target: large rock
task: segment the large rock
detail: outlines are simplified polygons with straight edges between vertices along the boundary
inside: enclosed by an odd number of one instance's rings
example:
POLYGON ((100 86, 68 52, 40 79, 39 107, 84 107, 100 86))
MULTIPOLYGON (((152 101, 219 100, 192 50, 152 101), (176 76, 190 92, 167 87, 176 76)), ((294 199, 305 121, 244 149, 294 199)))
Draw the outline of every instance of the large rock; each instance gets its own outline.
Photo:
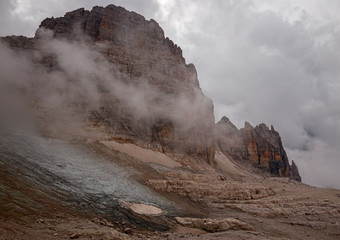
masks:
MULTIPOLYGON (((96 49, 117 71, 112 75, 112 79, 119 77, 120 82, 129 87, 128 90, 136 86, 137 91, 127 91, 125 95, 116 90, 114 83, 98 83, 101 93, 99 107, 89 108, 86 99, 77 102, 75 112, 85 116, 88 123, 98 129, 104 129, 107 138, 128 142, 167 153, 177 153, 202 158, 213 165, 214 159, 214 143, 213 134, 214 124, 213 105, 211 100, 204 96, 199 86, 196 70, 194 64, 186 64, 180 48, 169 39, 164 37, 164 32, 155 20, 146 20, 143 16, 114 5, 110 5, 106 7, 95 7, 90 11, 80 9, 67 13, 64 17, 43 19, 34 39, 15 37, 4 39, 15 50, 30 49, 35 52, 32 56, 40 56, 40 59, 33 60, 43 65, 50 71, 60 70, 58 55, 49 53, 49 49, 41 49, 40 45, 46 36, 46 30, 50 31, 49 35, 50 40, 57 39, 74 43, 78 42, 89 47, 91 50, 96 49), (140 95, 144 102, 133 100, 140 95)), ((75 81, 71 78, 67 83, 75 81)), ((67 91, 57 89, 63 93, 67 91)), ((44 113, 44 118, 49 114, 44 113)), ((66 122, 60 125, 68 125, 66 122)), ((52 119, 57 119, 53 115, 52 119)))
POLYGON ((219 219, 203 218, 204 219, 196 218, 189 218, 175 217, 176 221, 180 224, 186 227, 202 229, 208 232, 221 232, 231 230, 250 230, 250 231, 254 230, 251 226, 246 223, 236 219, 232 218, 219 219))
POLYGON ((216 131, 217 144, 224 154, 236 160, 250 161, 255 165, 267 169, 273 176, 285 177, 289 177, 298 181, 302 181, 296 165, 293 161, 292 166, 289 165, 288 158, 282 143, 279 133, 272 127, 270 129, 263 123, 253 128, 247 121, 244 127, 239 130, 233 125, 227 117, 223 117, 216 125, 216 131))

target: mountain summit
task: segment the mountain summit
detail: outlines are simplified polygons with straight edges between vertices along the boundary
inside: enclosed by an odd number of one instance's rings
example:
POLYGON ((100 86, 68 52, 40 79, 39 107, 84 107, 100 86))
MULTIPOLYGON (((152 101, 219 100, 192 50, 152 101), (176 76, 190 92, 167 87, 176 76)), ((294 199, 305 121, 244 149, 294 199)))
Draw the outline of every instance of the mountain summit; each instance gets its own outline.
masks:
POLYGON ((246 122, 244 127, 239 130, 232 124, 228 118, 224 116, 216 125, 216 138, 217 144, 223 153, 234 160, 252 163, 254 166, 265 169, 275 176, 285 177, 289 177, 297 181, 302 181, 294 161, 291 166, 289 163, 287 155, 283 147, 280 135, 272 126, 270 129, 263 123, 254 128, 250 124, 246 122))

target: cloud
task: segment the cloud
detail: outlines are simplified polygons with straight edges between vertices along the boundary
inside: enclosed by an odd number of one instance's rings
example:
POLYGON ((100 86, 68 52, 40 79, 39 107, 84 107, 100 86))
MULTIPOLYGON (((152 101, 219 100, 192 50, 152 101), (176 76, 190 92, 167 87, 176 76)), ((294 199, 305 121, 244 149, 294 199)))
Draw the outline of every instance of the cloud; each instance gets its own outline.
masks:
POLYGON ((32 34, 34 30, 32 26, 28 22, 23 19, 22 19, 15 14, 15 10, 18 3, 18 0, 5 0, 0 2, 0 36, 13 35, 15 34, 20 35, 32 34))
POLYGON ((331 146, 323 141, 319 139, 312 138, 306 139, 307 150, 293 149, 287 149, 291 159, 297 159, 299 162, 299 169, 304 170, 299 172, 306 183, 316 186, 331 188, 335 188, 339 189, 340 187, 339 183, 340 179, 338 172, 339 168, 339 150, 335 147, 331 146))
POLYGON ((0 126, 22 126, 30 130, 33 126, 33 121, 32 116, 28 110, 28 106, 27 102, 23 99, 21 91, 25 88, 30 84, 28 80, 32 75, 34 67, 32 63, 21 57, 16 54, 0 42, 0 71, 1 75, 0 80, 0 126))

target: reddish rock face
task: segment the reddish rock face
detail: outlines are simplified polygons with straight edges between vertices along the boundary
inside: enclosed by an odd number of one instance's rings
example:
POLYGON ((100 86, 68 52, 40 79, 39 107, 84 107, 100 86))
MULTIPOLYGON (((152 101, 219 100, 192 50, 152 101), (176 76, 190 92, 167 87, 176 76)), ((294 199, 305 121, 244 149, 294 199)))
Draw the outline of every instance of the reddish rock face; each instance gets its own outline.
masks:
MULTIPOLYGON (((150 114, 143 113, 137 116, 136 111, 140 110, 138 104, 132 107, 125 104, 129 99, 122 100, 105 86, 101 86, 102 91, 99 107, 91 110, 85 109, 87 118, 90 123, 100 129, 104 129, 108 137, 113 139, 120 138, 138 145, 170 153, 177 153, 202 158, 213 165, 214 159, 214 143, 213 134, 214 124, 213 105, 211 100, 204 96, 199 86, 196 70, 194 64, 186 64, 180 47, 164 36, 164 32, 155 20, 146 20, 143 16, 114 5, 110 5, 106 7, 95 7, 90 11, 80 9, 70 12, 59 18, 48 18, 43 20, 33 39, 20 39, 16 37, 5 40, 13 47, 19 50, 28 48, 39 52, 39 42, 45 29, 51 30, 53 39, 63 39, 74 43, 78 41, 89 46, 98 52, 118 70, 124 84, 131 86, 138 85, 147 86, 146 89, 152 89, 152 94, 145 94, 146 109, 150 114)), ((58 60, 53 55, 44 57, 40 62, 52 71, 58 68, 58 60)), ((134 98, 134 92, 129 96, 124 98, 134 98)))
POLYGON ((254 128, 250 126, 240 129, 244 142, 247 146, 250 160, 258 165, 263 166, 267 169, 273 174, 277 176, 286 177, 290 176, 289 169, 289 164, 287 156, 285 151, 282 145, 281 139, 278 132, 276 132, 273 128, 269 129, 265 124, 260 124, 254 128))
POLYGON ((283 147, 280 135, 272 126, 270 130, 265 124, 260 124, 254 128, 249 123, 245 122, 245 127, 239 130, 233 125, 227 117, 223 117, 220 122, 217 123, 216 128, 216 140, 219 147, 225 154, 236 160, 250 161, 255 165, 266 169, 275 176, 285 177, 289 177, 298 181, 302 181, 296 165, 294 161, 290 167, 287 155, 283 147))

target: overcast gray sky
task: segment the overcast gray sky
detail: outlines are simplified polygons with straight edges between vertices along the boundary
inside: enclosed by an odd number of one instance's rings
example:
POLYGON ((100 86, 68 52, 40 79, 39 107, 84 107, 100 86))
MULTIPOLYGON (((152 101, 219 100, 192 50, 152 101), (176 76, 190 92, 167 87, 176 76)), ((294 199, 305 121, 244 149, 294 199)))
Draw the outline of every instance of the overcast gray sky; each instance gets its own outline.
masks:
POLYGON ((340 188, 340 53, 340 0, 214 0, 210 1, 196 0, 102 0, 94 1, 76 0, 3 0, 0 3, 0 35, 21 35, 32 36, 43 18, 63 16, 65 12, 83 7, 90 10, 95 4, 105 6, 111 3, 142 14, 148 19, 153 18, 161 25, 166 35, 181 47, 187 62, 193 62, 196 66, 201 87, 206 95, 213 99, 215 107, 216 121, 224 115, 228 116, 238 127, 242 127, 245 120, 254 125, 264 122, 268 125, 273 125, 280 133, 290 160, 294 159, 298 166, 304 182, 318 186, 340 188))

